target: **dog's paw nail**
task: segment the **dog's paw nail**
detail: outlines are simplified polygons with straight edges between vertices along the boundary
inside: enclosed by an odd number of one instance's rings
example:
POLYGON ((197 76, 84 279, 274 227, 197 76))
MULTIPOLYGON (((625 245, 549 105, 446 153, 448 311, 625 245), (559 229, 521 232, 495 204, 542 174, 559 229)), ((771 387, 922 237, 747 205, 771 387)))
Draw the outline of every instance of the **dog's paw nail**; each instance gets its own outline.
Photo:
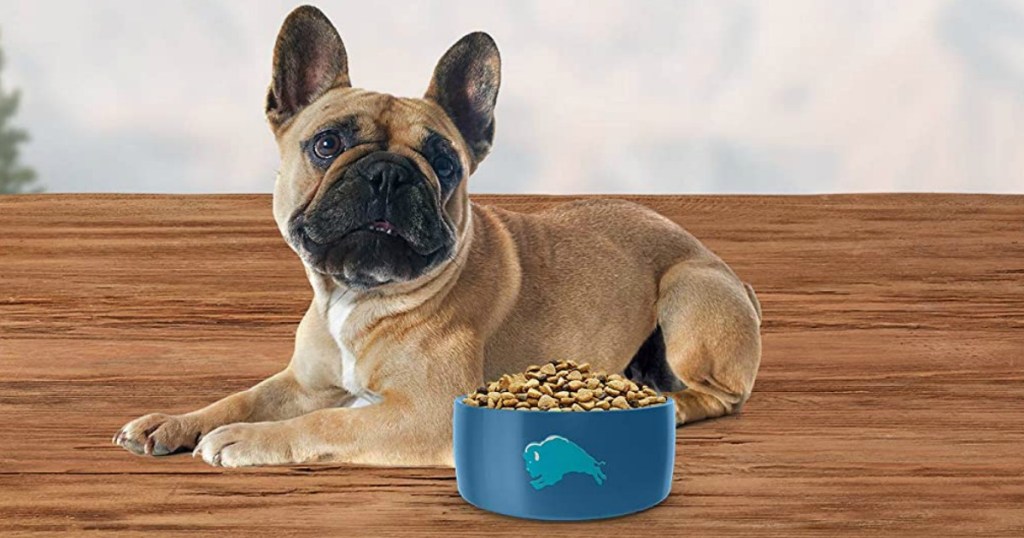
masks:
POLYGON ((152 444, 150 452, 152 456, 165 456, 171 454, 173 451, 169 448, 158 442, 152 444))

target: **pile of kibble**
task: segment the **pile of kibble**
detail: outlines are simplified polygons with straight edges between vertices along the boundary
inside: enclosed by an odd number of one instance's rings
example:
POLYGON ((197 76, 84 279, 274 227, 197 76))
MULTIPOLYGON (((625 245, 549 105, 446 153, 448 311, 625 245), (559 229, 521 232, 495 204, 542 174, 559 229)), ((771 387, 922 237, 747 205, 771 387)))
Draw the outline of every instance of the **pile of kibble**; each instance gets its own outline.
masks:
POLYGON ((524 373, 507 374, 468 395, 463 401, 466 405, 498 409, 556 411, 591 411, 624 410, 665 403, 666 399, 650 387, 639 385, 621 375, 592 372, 589 363, 578 364, 572 361, 554 361, 541 365, 530 365, 524 373))

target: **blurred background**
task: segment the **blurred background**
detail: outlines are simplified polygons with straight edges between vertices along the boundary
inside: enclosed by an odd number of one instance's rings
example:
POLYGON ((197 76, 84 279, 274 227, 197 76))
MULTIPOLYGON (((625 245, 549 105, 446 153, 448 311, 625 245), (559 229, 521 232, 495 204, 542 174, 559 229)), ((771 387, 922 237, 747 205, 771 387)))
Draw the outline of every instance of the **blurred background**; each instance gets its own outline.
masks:
MULTIPOLYGON (((496 147, 471 181, 471 191, 517 193, 814 193, 884 191, 1024 192, 1024 0, 858 0, 598 1, 445 1, 389 2, 328 0, 316 3, 334 22, 346 43, 354 85, 406 96, 422 95, 438 57, 458 38, 472 30, 485 29, 497 40, 503 56, 503 82, 498 101, 496 147)), ((0 75, 0 191, 99 192, 270 192, 274 181, 278 153, 262 113, 275 34, 295 1, 199 0, 168 2, 116 0, 4 0, 0 5, 0 44, 5 58, 0 75)))

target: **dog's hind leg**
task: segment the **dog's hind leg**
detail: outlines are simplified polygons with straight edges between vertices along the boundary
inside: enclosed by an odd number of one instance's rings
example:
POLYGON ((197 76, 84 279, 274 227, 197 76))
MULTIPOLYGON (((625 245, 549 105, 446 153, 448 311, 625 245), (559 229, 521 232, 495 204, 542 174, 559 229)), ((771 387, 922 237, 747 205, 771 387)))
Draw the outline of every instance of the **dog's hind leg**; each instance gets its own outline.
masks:
POLYGON ((684 389, 667 393, 676 401, 677 425, 736 413, 750 395, 760 363, 760 306, 750 287, 742 282, 720 260, 682 262, 670 268, 660 279, 657 307, 658 319, 663 335, 665 360, 669 368, 685 385, 684 389))

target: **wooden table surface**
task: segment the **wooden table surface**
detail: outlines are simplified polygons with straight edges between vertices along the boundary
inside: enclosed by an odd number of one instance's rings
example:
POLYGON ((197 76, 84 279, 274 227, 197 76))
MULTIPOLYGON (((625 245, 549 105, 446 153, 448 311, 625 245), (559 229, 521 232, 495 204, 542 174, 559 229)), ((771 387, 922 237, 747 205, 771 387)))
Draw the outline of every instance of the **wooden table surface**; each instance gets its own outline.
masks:
MULTIPOLYGON (((183 412, 245 387, 282 368, 290 357, 294 329, 312 295, 299 262, 281 240, 272 219, 269 196, 27 195, 0 199, 0 534, 94 530, 147 534, 198 530, 216 533, 399 536, 649 535, 668 536, 731 535, 1024 535, 1024 196, 868 195, 788 197, 708 196, 633 197, 682 224, 722 256, 758 293, 764 308, 764 356, 754 394, 741 415, 679 428, 673 494, 661 505, 638 515, 603 522, 546 524, 490 515, 460 501, 451 469, 386 469, 329 465, 221 470, 184 456, 156 459, 135 457, 109 443, 111 435, 127 420, 150 411, 183 412)), ((560 198, 478 196, 476 200, 525 212, 548 207, 560 198)))

